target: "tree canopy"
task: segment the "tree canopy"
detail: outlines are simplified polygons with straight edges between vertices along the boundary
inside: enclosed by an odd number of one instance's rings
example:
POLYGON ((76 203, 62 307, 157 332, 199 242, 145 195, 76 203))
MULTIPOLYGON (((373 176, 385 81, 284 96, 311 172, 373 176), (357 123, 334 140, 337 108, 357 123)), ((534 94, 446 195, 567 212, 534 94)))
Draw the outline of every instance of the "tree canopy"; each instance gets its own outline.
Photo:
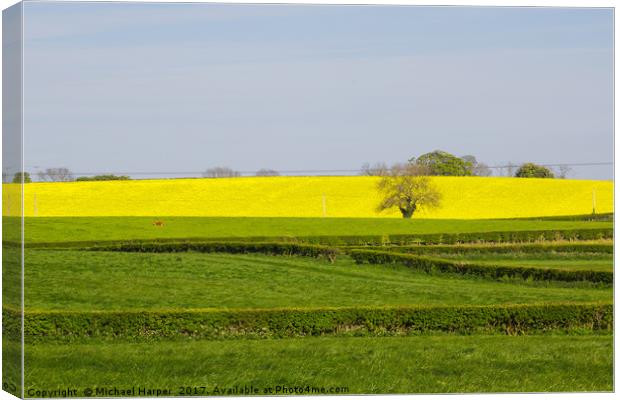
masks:
POLYGON ((527 178, 554 178, 554 174, 550 169, 543 166, 532 163, 524 163, 517 171, 514 177, 527 178))
POLYGON ((473 165, 471 162, 444 151, 436 150, 422 155, 416 159, 415 158, 409 159, 410 163, 428 168, 429 175, 448 176, 471 176, 472 174, 473 165))
POLYGON ((13 178, 12 183, 31 183, 32 181, 29 173, 27 172, 19 172, 15 173, 13 178))
POLYGON ((377 208, 378 212, 393 208, 398 208, 404 218, 412 218, 415 212, 422 208, 433 208, 439 206, 441 199, 439 191, 435 188, 427 174, 426 167, 413 164, 396 164, 390 170, 389 174, 382 177, 378 184, 378 188, 383 198, 377 208))

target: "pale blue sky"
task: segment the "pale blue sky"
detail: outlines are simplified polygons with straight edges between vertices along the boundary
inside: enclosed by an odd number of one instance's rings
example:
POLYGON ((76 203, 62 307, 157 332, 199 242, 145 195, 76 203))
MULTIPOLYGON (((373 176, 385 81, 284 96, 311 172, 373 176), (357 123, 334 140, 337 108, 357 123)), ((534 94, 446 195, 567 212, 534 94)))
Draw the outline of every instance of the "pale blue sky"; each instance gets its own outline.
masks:
MULTIPOLYGON (((283 170, 355 169, 365 162, 398 162, 438 148, 460 155, 473 154, 490 165, 527 161, 558 163, 604 162, 613 160, 613 17, 611 9, 489 8, 386 6, 337 6, 82 3, 27 2, 24 10, 25 136, 27 169, 65 166, 76 172, 199 171, 222 164, 243 171, 269 168, 283 170)), ((575 169, 574 177, 612 178, 612 166, 575 169)))

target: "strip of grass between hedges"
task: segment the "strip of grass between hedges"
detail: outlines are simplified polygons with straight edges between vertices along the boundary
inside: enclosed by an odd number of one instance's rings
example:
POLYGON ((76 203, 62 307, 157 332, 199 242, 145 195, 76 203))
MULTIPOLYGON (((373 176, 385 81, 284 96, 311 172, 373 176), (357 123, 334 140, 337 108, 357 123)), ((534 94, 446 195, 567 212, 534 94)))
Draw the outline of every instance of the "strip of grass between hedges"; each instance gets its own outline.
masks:
POLYGON ((613 284, 613 273, 605 271, 573 270, 566 270, 551 268, 540 268, 494 265, 483 265, 472 263, 465 263, 453 260, 426 257, 415 255, 385 251, 367 250, 354 250, 346 252, 358 263, 383 264, 401 264, 414 269, 426 272, 437 272, 475 275, 480 277, 497 279, 506 277, 548 281, 552 280, 572 282, 581 281, 609 284, 613 284))
MULTIPOLYGON (((431 258, 414 254, 403 253, 402 250, 390 248, 391 251, 386 251, 359 249, 347 249, 346 253, 352 257, 357 263, 386 264, 399 263, 426 272, 434 272, 466 274, 487 278, 517 278, 549 281, 553 280, 571 282, 586 281, 594 283, 613 284, 613 273, 606 271, 576 270, 566 270, 554 268, 543 268, 478 264, 438 258, 431 258)), ((270 255, 294 255, 321 258, 334 262, 336 257, 343 252, 337 248, 325 246, 294 243, 228 242, 182 242, 152 243, 128 243, 80 248, 80 250, 97 251, 160 253, 191 252, 244 254, 251 253, 260 253, 270 255)), ((436 248, 447 248, 444 246, 436 246, 436 248)))
MULTIPOLYGON (((245 237, 224 237, 216 238, 212 237, 144 239, 134 240, 43 242, 26 242, 25 247, 30 248, 63 248, 90 247, 102 245, 114 245, 130 243, 213 242, 286 242, 335 246, 349 246, 384 245, 389 244, 398 245, 421 244, 429 245, 436 244, 483 243, 515 243, 549 241, 566 240, 590 240, 613 239, 613 228, 597 228, 595 229, 568 229, 520 231, 499 231, 440 234, 414 234, 368 235, 308 236, 267 236, 245 237)), ((3 246, 20 246, 19 242, 3 241, 3 246)))
MULTIPOLYGON (((481 333, 499 333, 512 335, 558 330, 583 329, 596 331, 613 329, 613 306, 609 303, 550 303, 546 304, 475 306, 405 306, 390 307, 304 308, 227 310, 145 311, 76 312, 48 311, 25 311, 24 316, 24 330, 26 343, 33 343, 52 340, 71 341, 87 338, 132 339, 138 340, 164 338, 186 337, 211 339, 248 337, 255 338, 276 338, 333 335, 402 335, 432 332, 442 332, 462 334, 481 333)), ((3 306, 3 333, 8 338, 20 336, 20 311, 3 306)))
MULTIPOLYGON (((614 248, 613 243, 590 243, 568 242, 566 243, 538 243, 516 244, 505 244, 483 245, 474 244, 458 245, 433 245, 423 246, 419 245, 391 247, 387 246, 376 246, 371 249, 378 250, 420 254, 473 254, 493 253, 497 254, 512 253, 528 253, 532 254, 539 253, 596 253, 613 254, 614 248)), ((360 246, 353 249, 367 249, 369 248, 360 246)))
POLYGON ((510 243, 552 241, 563 240, 588 240, 613 239, 613 228, 604 228, 602 229, 553 230, 533 231, 515 231, 493 232, 481 232, 449 234, 430 234, 420 235, 418 240, 415 239, 415 235, 389 235, 389 244, 404 245, 416 243, 429 245, 438 244, 481 243, 510 243))

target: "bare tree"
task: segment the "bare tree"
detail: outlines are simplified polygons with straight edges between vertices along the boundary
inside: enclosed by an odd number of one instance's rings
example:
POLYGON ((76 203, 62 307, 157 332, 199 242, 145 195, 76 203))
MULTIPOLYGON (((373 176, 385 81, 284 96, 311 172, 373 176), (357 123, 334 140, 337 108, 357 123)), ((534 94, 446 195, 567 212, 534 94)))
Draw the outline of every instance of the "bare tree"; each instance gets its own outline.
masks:
POLYGON ((470 170, 473 176, 479 176, 485 176, 484 177, 492 175, 492 170, 484 163, 478 161, 475 156, 469 155, 465 155, 460 158, 470 164, 470 170))
POLYGON ((234 170, 228 167, 215 167, 207 169, 203 174, 203 177, 210 178, 223 178, 238 177, 241 175, 240 172, 234 170))
POLYGON ((428 209, 434 208, 439 206, 441 201, 441 195, 432 183, 427 175, 429 170, 421 166, 409 163, 411 164, 397 164, 392 167, 388 175, 384 176, 378 184, 378 188, 383 197, 383 199, 377 207, 378 212, 393 208, 398 208, 404 218, 412 218, 413 214, 421 208, 428 209))
POLYGON ((385 176, 389 174, 390 170, 387 165, 383 162, 378 162, 380 163, 376 163, 372 166, 368 163, 364 163, 361 168, 360 175, 373 176, 385 176))
POLYGON ((566 179, 568 176, 572 171, 572 169, 567 165, 560 165, 558 169, 558 173, 557 174, 558 178, 562 179, 566 179))
POLYGON ((73 175, 71 171, 67 168, 61 167, 63 168, 48 168, 44 171, 37 172, 37 176, 39 181, 48 182, 67 182, 75 180, 73 175))
POLYGON ((472 171, 475 176, 487 177, 493 175, 491 168, 489 168, 487 164, 483 163, 478 163, 473 169, 472 171))
POLYGON ((280 174, 279 172, 271 169, 261 169, 256 172, 256 176, 268 177, 271 176, 279 176, 280 174))
POLYGON ((506 164, 507 172, 507 176, 510 177, 514 177, 518 166, 512 163, 513 162, 508 162, 507 166, 506 164))

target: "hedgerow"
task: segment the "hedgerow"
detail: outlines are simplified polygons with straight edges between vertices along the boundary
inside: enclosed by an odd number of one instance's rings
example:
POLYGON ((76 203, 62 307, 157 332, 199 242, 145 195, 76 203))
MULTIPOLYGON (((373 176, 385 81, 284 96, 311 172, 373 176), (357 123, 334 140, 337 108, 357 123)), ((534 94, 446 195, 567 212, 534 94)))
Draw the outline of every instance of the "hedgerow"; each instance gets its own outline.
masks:
POLYGON ((389 235, 389 241, 391 244, 402 245, 410 244, 416 242, 422 244, 447 244, 470 243, 498 243, 552 241, 559 240, 588 240, 609 239, 613 238, 613 228, 601 228, 599 229, 554 230, 526 231, 481 232, 444 234, 445 233, 418 235, 389 235))
MULTIPOLYGON (((361 335, 397 335, 430 332, 443 332, 464 334, 475 333, 486 333, 521 334, 559 329, 566 330, 573 329, 612 330, 613 308, 611 303, 555 303, 550 304, 470 306, 423 306, 292 309, 236 310, 146 311, 68 312, 52 312, 26 311, 24 321, 25 340, 29 343, 52 340, 70 341, 86 338, 137 339, 186 337, 205 338, 263 337, 270 338, 350 334, 361 335)), ((5 337, 18 337, 20 331, 19 312, 5 307, 3 311, 5 337)))
POLYGON ((613 283, 613 273, 605 271, 573 270, 551 269, 495 265, 481 265, 473 263, 465 263, 458 261, 427 257, 393 252, 369 250, 359 250, 353 249, 347 252, 357 263, 386 264, 401 264, 414 269, 426 272, 437 272, 463 274, 469 274, 481 277, 497 279, 502 278, 517 278, 537 280, 553 280, 574 282, 579 281, 585 281, 609 284, 613 283))
POLYGON ((169 243, 129 243, 91 247, 86 249, 93 251, 143 252, 154 253, 187 252, 199 252, 208 253, 219 252, 236 254, 253 253, 259 253, 273 255, 285 255, 289 256, 294 255, 310 257, 324 257, 333 263, 340 251, 335 248, 323 246, 292 243, 236 242, 171 242, 169 243))
POLYGON ((528 217, 524 218, 509 218, 507 219, 530 220, 555 221, 614 221, 614 215, 613 211, 608 213, 584 214, 577 215, 555 216, 528 217))

